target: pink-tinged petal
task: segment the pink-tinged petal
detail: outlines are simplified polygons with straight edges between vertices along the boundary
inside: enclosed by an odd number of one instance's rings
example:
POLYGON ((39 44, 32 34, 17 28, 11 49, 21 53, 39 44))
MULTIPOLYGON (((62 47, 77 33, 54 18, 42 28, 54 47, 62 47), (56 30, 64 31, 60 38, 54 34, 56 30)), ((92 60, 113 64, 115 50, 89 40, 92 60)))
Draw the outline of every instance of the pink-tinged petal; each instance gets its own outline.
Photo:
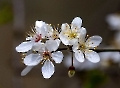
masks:
POLYGON ((55 70, 54 67, 53 63, 49 60, 46 60, 42 68, 42 74, 45 79, 49 79, 54 73, 55 70))
POLYGON ((91 48, 96 47, 102 42, 102 38, 99 36, 91 36, 93 37, 89 37, 86 42, 85 45, 86 43, 86 47, 90 47, 91 48))
POLYGON ((21 76, 25 76, 26 75, 31 71, 34 66, 28 66, 21 72, 21 76))
POLYGON ((100 61, 100 57, 99 57, 98 53, 97 53, 94 51, 90 50, 86 50, 85 53, 85 58, 94 63, 96 63, 100 61))
POLYGON ((26 52, 32 49, 33 43, 34 42, 31 41, 27 42, 23 42, 19 45, 16 47, 16 51, 19 52, 26 52))
POLYGON ((57 63, 61 63, 63 59, 63 53, 60 51, 59 51, 52 53, 52 55, 51 56, 53 60, 57 63))
POLYGON ((52 52, 50 51, 56 51, 57 50, 59 46, 57 42, 54 40, 50 40, 46 41, 46 49, 47 47, 48 51, 52 52))
POLYGON ((75 58, 80 62, 84 62, 84 56, 81 50, 77 50, 76 52, 75 50, 75 58))
POLYGON ((47 37, 47 30, 48 32, 47 25, 45 22, 41 21, 36 21, 35 26, 35 27, 37 34, 41 34, 41 37, 44 38, 45 38, 46 35, 47 37))
POLYGON ((42 59, 42 57, 38 54, 30 54, 24 58, 24 64, 28 66, 35 66, 39 64, 42 59))
POLYGON ((67 23, 63 23, 65 24, 62 24, 61 29, 63 31, 71 28, 70 27, 67 23))
POLYGON ((72 22, 71 25, 72 30, 74 27, 81 28, 82 23, 82 19, 79 17, 75 17, 72 22))

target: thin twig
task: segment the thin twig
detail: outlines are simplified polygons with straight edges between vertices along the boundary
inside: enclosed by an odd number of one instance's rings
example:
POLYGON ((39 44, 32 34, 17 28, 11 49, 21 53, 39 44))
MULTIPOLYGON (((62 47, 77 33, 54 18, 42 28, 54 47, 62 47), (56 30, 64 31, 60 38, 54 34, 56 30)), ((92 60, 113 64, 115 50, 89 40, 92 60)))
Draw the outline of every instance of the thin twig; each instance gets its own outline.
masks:
POLYGON ((71 52, 72 54, 71 63, 73 67, 73 52, 71 52))
POLYGON ((120 52, 120 49, 96 49, 94 50, 93 48, 94 51, 99 52, 120 52))
MULTIPOLYGON (((91 49, 89 50, 93 50, 97 52, 120 52, 120 49, 91 49)), ((68 50, 68 48, 60 48, 56 51, 68 50)), ((72 51, 71 49, 70 51, 72 51)))

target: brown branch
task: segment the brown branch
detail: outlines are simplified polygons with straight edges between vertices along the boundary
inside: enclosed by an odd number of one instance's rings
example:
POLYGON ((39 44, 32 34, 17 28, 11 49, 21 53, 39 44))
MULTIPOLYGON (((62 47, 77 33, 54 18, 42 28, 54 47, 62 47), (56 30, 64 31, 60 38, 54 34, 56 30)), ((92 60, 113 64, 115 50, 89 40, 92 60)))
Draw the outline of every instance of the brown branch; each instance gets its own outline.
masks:
MULTIPOLYGON (((120 49, 91 49, 89 50, 93 50, 97 52, 120 52, 120 49)), ((56 51, 68 50, 68 48, 60 48, 56 51)), ((70 51, 72 51, 71 49, 70 51)))

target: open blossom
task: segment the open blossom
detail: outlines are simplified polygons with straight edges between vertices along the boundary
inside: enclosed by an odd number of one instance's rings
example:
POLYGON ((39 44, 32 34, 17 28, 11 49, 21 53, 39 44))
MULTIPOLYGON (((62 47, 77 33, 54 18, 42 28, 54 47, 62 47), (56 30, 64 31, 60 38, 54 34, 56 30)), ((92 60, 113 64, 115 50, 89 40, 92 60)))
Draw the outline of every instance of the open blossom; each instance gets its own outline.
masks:
POLYGON ((47 40, 49 41, 45 41, 47 42, 41 46, 43 47, 39 50, 39 52, 35 54, 33 53, 34 54, 30 54, 24 58, 24 64, 28 66, 22 71, 21 75, 23 76, 27 74, 32 68, 40 63, 44 64, 43 65, 41 71, 42 69, 42 73, 43 77, 47 79, 51 77, 53 74, 55 70, 54 66, 52 62, 53 61, 55 61, 57 63, 61 63, 63 59, 63 55, 61 51, 57 51, 56 50, 57 50, 59 46, 57 42, 54 40, 47 40), (55 53, 52 51, 56 51, 55 53))
POLYGON ((46 27, 47 31, 47 38, 50 40, 55 40, 59 45, 60 43, 59 34, 58 29, 54 28, 49 24, 48 23, 46 27))
POLYGON ((62 24, 61 29, 60 35, 59 36, 63 44, 68 45, 73 45, 76 41, 77 43, 79 36, 80 38, 81 32, 86 28, 81 27, 82 23, 82 19, 78 17, 77 17, 75 18, 74 18, 71 24, 71 26, 70 26, 66 23, 62 24))
POLYGON ((16 51, 19 52, 26 52, 32 49, 34 45, 35 46, 38 44, 40 44, 42 39, 46 37, 44 36, 47 36, 46 32, 47 30, 46 31, 46 26, 45 22, 41 21, 36 21, 35 28, 34 30, 33 28, 33 33, 31 33, 27 34, 30 36, 26 38, 27 41, 26 42, 22 42, 21 44, 16 47, 16 51))
POLYGON ((22 42, 19 46, 16 47, 17 52, 26 52, 32 49, 33 50, 37 50, 41 49, 41 45, 48 40, 54 40, 59 44, 60 44, 60 40, 59 39, 58 40, 59 36, 58 30, 53 29, 51 25, 44 23, 46 22, 40 21, 36 21, 35 26, 35 27, 36 28, 32 29, 33 33, 30 32, 28 35, 30 36, 26 38, 27 41, 26 42, 22 42))
POLYGON ((80 62, 84 62, 85 58, 94 63, 99 62, 100 58, 99 55, 94 51, 89 49, 92 49, 96 47, 101 43, 102 39, 100 36, 95 36, 89 37, 86 41, 85 36, 86 36, 86 32, 85 30, 81 36, 80 35, 79 41, 74 44, 72 48, 73 48, 73 50, 75 53, 75 58, 80 62))
POLYGON ((61 51, 56 51, 58 48, 60 44, 59 35, 58 30, 53 29, 51 25, 44 23, 46 22, 40 21, 36 21, 35 27, 32 31, 34 32, 32 34, 31 31, 28 35, 30 36, 26 38, 27 41, 22 43, 18 46, 16 47, 16 51, 19 52, 25 52, 34 51, 39 52, 37 53, 33 53, 31 52, 31 54, 27 54, 27 55, 24 59, 24 64, 27 66, 21 73, 22 76, 26 75, 32 68, 40 63, 44 64, 43 65, 42 69, 42 73, 44 77, 45 78, 49 78, 53 75, 54 71, 54 66, 52 62, 53 61, 55 61, 57 63, 61 63, 63 58, 63 55, 61 51))
MULTIPOLYGON (((52 27, 50 24, 48 24, 42 21, 36 21, 35 26, 32 30, 32 32, 29 32, 25 42, 23 42, 19 45, 16 47, 16 51, 19 52, 26 53, 26 54, 23 60, 24 63, 27 67, 21 72, 21 76, 25 76, 32 68, 40 63, 43 65, 41 69, 42 74, 44 78, 48 79, 53 75, 55 71, 55 67, 54 66, 53 61, 56 63, 61 63, 63 59, 63 53, 60 51, 57 50, 65 50, 63 49, 58 49, 59 46, 61 41, 64 45, 70 45, 69 50, 73 49, 74 55, 73 57, 80 62, 82 62, 85 60, 84 58, 88 59, 87 62, 82 63, 84 64, 84 63, 88 64, 89 61, 94 62, 94 63, 99 61, 100 60, 99 55, 94 51, 90 49, 92 49, 96 47, 101 43, 102 39, 100 36, 93 36, 89 38, 86 41, 85 35, 86 37, 86 29, 83 27, 81 27, 82 23, 82 19, 79 17, 75 17, 71 23, 70 25, 66 23, 62 24, 61 28, 59 31, 58 28, 57 28, 52 27)), ((84 65, 82 66, 85 67, 91 66, 92 68, 91 62, 88 66, 84 65)))

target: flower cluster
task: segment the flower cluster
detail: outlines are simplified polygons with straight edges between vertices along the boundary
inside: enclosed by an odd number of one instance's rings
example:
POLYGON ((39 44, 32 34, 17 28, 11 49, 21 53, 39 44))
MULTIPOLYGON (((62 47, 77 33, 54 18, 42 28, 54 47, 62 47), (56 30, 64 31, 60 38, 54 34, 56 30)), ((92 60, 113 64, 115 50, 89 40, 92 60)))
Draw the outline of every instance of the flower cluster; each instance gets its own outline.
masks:
POLYGON ((60 29, 56 28, 54 28, 49 24, 46 23, 42 21, 36 21, 35 26, 32 30, 32 32, 29 32, 25 42, 23 42, 15 48, 17 52, 26 53, 26 55, 23 60, 24 64, 27 66, 21 73, 22 76, 26 75, 32 68, 40 63, 43 64, 42 69, 41 68, 43 77, 47 79, 51 77, 54 73, 55 69, 53 62, 57 63, 61 63, 63 59, 64 55, 63 54, 59 49, 60 43, 62 43, 66 46, 69 47, 68 49, 73 52, 74 57, 80 62, 84 62, 85 58, 94 63, 99 62, 100 58, 98 54, 94 51, 92 50, 96 47, 101 43, 102 39, 100 36, 95 36, 89 37, 91 38, 86 37, 86 30, 84 27, 80 27, 82 26, 82 19, 79 17, 75 17, 72 22, 71 24, 64 23, 62 24, 60 29))

